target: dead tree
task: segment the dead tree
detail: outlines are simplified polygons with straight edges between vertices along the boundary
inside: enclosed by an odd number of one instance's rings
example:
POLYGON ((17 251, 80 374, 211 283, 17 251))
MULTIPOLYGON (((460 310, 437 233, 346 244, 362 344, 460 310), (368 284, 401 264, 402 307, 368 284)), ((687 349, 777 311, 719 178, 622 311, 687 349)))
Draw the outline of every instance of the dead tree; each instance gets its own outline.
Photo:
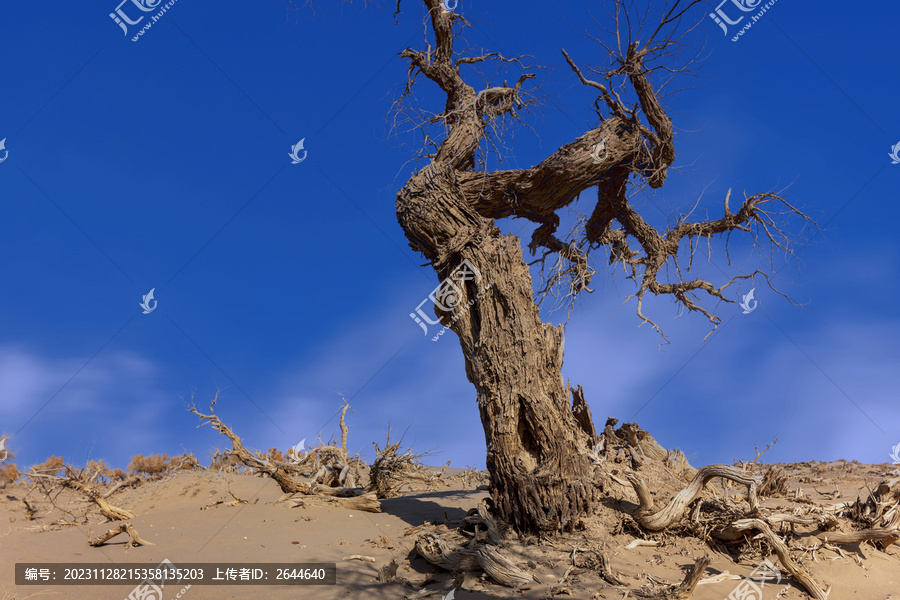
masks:
MULTIPOLYGON (((239 463, 271 478, 277 483, 284 494, 280 500, 285 500, 298 493, 304 495, 309 501, 318 501, 370 512, 381 512, 380 504, 373 493, 367 493, 360 488, 333 487, 316 483, 322 473, 317 474, 310 483, 297 480, 292 475, 302 471, 302 466, 288 461, 279 461, 270 455, 264 455, 257 451, 255 455, 248 450, 239 436, 215 414, 214 407, 218 400, 219 391, 210 403, 210 414, 200 413, 192 403, 187 410, 201 418, 201 426, 208 423, 232 442, 232 449, 222 454, 227 457, 233 456, 239 463)), ((335 474, 333 479, 339 482, 345 481, 349 466, 345 453, 341 448, 321 447, 315 451, 323 450, 336 455, 348 464, 340 463, 344 468, 337 470, 344 472, 343 476, 335 474)), ((296 501, 295 506, 304 506, 303 501, 296 501)))
POLYGON ((739 231, 791 254, 793 238, 786 231, 782 218, 792 215, 807 223, 809 218, 773 192, 748 195, 733 211, 726 196, 720 218, 696 221, 688 213, 660 232, 631 205, 636 188, 661 188, 675 157, 673 123, 660 101, 660 88, 685 68, 671 65, 674 46, 703 16, 697 1, 670 0, 639 15, 625 0, 608 0, 611 44, 597 38, 608 64, 587 71, 563 50, 562 55, 575 78, 597 95, 595 106, 601 124, 565 144, 531 168, 487 171, 483 159, 485 151, 504 143, 497 132, 535 99, 526 91, 535 75, 521 59, 490 52, 475 56, 456 53, 453 43, 469 24, 462 15, 447 10, 440 0, 422 0, 433 45, 400 52, 409 62, 409 75, 397 114, 406 115, 413 87, 423 76, 447 97, 441 112, 416 123, 434 147, 422 153, 428 164, 413 173, 397 195, 396 215, 412 249, 425 257, 441 283, 434 312, 442 323, 457 334, 465 360, 467 376, 474 386, 487 444, 492 496, 502 518, 520 532, 547 532, 571 528, 595 503, 599 492, 591 475, 590 440, 582 411, 576 418, 569 403, 570 390, 561 377, 564 327, 542 322, 520 240, 515 235, 503 235, 493 220, 512 216, 538 224, 527 247, 538 262, 555 261, 544 291, 560 284, 570 299, 589 288, 594 271, 589 261, 592 251, 601 250, 609 263, 622 265, 636 284, 637 317, 663 333, 643 312, 644 294, 671 295, 683 308, 703 314, 715 328, 720 322, 697 296, 730 303, 724 290, 737 280, 766 274, 760 271, 733 277, 719 287, 691 273, 692 258, 700 242, 739 231), (558 237, 559 212, 588 190, 597 189, 597 200, 589 217, 568 236, 558 237), (474 87, 474 68, 496 64, 515 82, 474 87))

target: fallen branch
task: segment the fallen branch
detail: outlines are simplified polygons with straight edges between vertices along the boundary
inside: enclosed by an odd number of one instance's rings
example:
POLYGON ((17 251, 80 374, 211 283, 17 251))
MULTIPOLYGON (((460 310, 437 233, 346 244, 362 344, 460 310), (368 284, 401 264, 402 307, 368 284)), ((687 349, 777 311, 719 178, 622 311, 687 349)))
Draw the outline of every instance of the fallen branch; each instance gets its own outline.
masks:
POLYGON ((102 494, 103 499, 109 498, 114 493, 120 489, 132 485, 141 485, 144 481, 139 475, 132 475, 118 482, 113 487, 102 494))
POLYGON ((609 583, 615 586, 624 586, 625 583, 619 579, 618 575, 612 571, 607 554, 599 554, 600 563, 599 568, 599 573, 602 578, 609 583))
POLYGON ((637 590, 631 591, 634 595, 653 600, 685 600, 689 599, 711 560, 708 555, 697 560, 685 577, 683 581, 676 586, 670 586, 668 589, 653 593, 648 593, 637 590))
POLYGON ((210 406, 210 415, 200 413, 193 405, 188 408, 189 412, 193 413, 205 421, 201 426, 208 422, 218 431, 227 437, 232 443, 233 448, 230 454, 236 457, 243 464, 265 473, 278 483, 283 493, 295 493, 310 494, 309 486, 304 483, 296 481, 290 477, 286 470, 273 462, 258 459, 243 446, 242 441, 236 434, 215 415, 213 408, 218 399, 218 391, 210 406))
POLYGON ((660 543, 658 541, 654 540, 635 539, 624 547, 627 549, 633 549, 640 546, 656 546, 660 543))
POLYGON ((127 533, 130 537, 129 541, 125 544, 125 548, 130 548, 136 546, 156 545, 141 538, 133 526, 129 523, 125 523, 104 533, 89 541, 89 545, 95 547, 100 546, 112 538, 122 533, 127 533))
POLYGON ((424 533, 417 538, 415 544, 416 551, 428 562, 449 571, 475 571, 482 570, 501 585, 514 588, 521 588, 538 580, 530 574, 519 568, 508 559, 500 554, 494 547, 482 544, 477 544, 471 547, 451 549, 447 541, 431 533, 424 533))
POLYGON ((788 548, 774 533, 766 522, 760 519, 740 519, 719 532, 713 532, 713 536, 721 540, 732 541, 741 538, 744 532, 752 530, 759 530, 775 551, 786 571, 800 583, 815 600, 827 600, 828 593, 819 587, 808 573, 793 561, 788 552, 788 548))
POLYGON ((826 543, 839 544, 851 544, 869 540, 880 540, 884 544, 885 548, 896 542, 900 537, 900 530, 894 529, 866 529, 850 532, 826 532, 815 535, 822 538, 826 543))
POLYGON ((125 520, 133 518, 135 515, 130 511, 110 505, 102 495, 97 491, 88 486, 79 480, 71 468, 66 467, 67 476, 60 480, 61 485, 77 491, 81 493, 98 505, 102 514, 110 521, 125 520))
POLYGON ((369 556, 355 554, 357 555, 346 556, 341 559, 344 561, 353 560, 357 560, 367 562, 376 562, 376 558, 369 556))
POLYGON ((720 477, 747 485, 751 510, 755 512, 758 508, 758 503, 756 491, 756 480, 734 467, 723 465, 711 465, 699 469, 687 487, 671 499, 667 506, 652 514, 654 504, 649 490, 641 478, 634 472, 627 473, 626 477, 633 487, 638 497, 640 505, 635 511, 633 515, 636 521, 644 528, 653 531, 658 531, 666 528, 683 516, 685 508, 699 496, 707 482, 714 477, 720 477))
MULTIPOLYGON (((204 420, 201 425, 209 423, 232 442, 232 449, 229 453, 244 465, 266 474, 277 482, 285 496, 297 493, 307 496, 309 500, 327 501, 347 508, 370 512, 381 512, 380 504, 374 494, 367 494, 362 490, 350 491, 346 488, 334 488, 314 484, 315 490, 305 483, 293 479, 289 473, 298 469, 298 465, 260 458, 250 453, 243 445, 240 437, 236 434, 215 415, 213 408, 218 399, 218 391, 210 406, 210 415, 200 413, 193 404, 187 409, 204 420), (357 497, 329 497, 355 494, 357 497)), ((339 448, 333 448, 335 453, 346 460, 346 451, 339 448)), ((347 476, 348 468, 342 468, 343 475, 336 477, 339 481, 347 476)), ((297 501, 293 506, 302 506, 304 501, 297 501)), ((316 453, 332 447, 314 449, 316 453)), ((317 457, 311 451, 310 456, 317 457)))
POLYGON ((351 498, 341 497, 308 495, 299 500, 295 500, 290 508, 300 507, 304 507, 306 502, 323 505, 337 505, 346 509, 377 513, 381 513, 381 505, 374 492, 370 492, 351 498))

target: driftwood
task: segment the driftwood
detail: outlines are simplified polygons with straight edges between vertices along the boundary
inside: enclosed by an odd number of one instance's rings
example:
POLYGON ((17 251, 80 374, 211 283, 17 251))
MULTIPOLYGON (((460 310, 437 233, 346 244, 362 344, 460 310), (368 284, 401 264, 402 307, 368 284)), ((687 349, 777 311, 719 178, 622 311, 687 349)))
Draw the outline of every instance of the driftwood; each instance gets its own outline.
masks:
POLYGON ((432 533, 425 533, 418 536, 415 543, 416 552, 430 563, 447 570, 456 572, 482 570, 501 585, 514 588, 522 588, 538 580, 530 574, 519 568, 508 559, 499 553, 494 547, 480 543, 468 548, 459 547, 453 550, 447 541, 432 533))
POLYGON ((721 540, 732 541, 740 538, 745 532, 755 530, 760 531, 775 551, 781 563, 787 572, 806 589, 809 594, 816 600, 827 600, 828 592, 822 590, 819 586, 789 555, 787 546, 781 540, 771 529, 767 523, 760 519, 751 518, 738 520, 720 531, 713 532, 713 536, 721 540))
POLYGON ((130 523, 125 523, 100 535, 93 539, 89 540, 89 545, 94 547, 102 545, 112 538, 122 533, 127 533, 130 537, 129 541, 124 545, 127 549, 135 546, 150 545, 156 545, 143 539, 138 534, 135 528, 130 523))
POLYGON ((734 467, 723 465, 711 465, 702 468, 698 471, 687 487, 670 500, 666 507, 654 512, 654 505, 649 489, 640 477, 634 472, 627 473, 626 477, 633 487, 638 497, 640 505, 634 512, 634 518, 644 528, 653 531, 658 531, 666 528, 681 518, 687 506, 699 496, 708 481, 715 477, 721 477, 747 485, 751 510, 755 511, 759 508, 756 492, 756 480, 748 476, 742 471, 734 467))

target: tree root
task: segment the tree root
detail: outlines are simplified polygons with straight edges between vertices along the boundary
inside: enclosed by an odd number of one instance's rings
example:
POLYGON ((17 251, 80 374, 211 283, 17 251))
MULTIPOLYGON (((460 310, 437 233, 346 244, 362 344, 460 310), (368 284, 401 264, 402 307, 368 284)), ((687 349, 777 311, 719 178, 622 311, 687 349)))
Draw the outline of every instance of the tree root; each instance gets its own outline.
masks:
POLYGON ((130 537, 129 541, 125 544, 125 548, 130 548, 137 546, 156 545, 141 538, 135 528, 130 523, 125 523, 100 535, 93 539, 89 540, 89 545, 95 547, 100 546, 112 538, 122 533, 127 533, 130 537))
POLYGON ((634 472, 627 473, 626 477, 633 487, 638 497, 640 505, 633 515, 636 521, 644 528, 653 531, 659 531, 668 527, 680 518, 689 504, 699 497, 704 487, 709 480, 715 477, 720 477, 747 485, 750 505, 754 512, 758 510, 758 503, 756 491, 757 481, 735 467, 723 465, 711 465, 699 469, 687 487, 670 500, 667 506, 652 514, 654 504, 649 490, 641 478, 634 472))

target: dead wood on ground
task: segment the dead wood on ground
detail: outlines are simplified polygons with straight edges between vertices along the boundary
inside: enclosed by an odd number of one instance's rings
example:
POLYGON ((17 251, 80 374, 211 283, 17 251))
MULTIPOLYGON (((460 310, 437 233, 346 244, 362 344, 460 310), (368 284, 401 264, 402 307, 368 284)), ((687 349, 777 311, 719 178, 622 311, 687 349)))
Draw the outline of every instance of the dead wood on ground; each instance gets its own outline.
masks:
POLYGON ((415 543, 416 552, 430 563, 449 571, 457 572, 482 570, 498 583, 507 587, 520 588, 530 585, 536 580, 533 576, 518 567, 495 548, 485 544, 478 544, 463 546, 455 543, 447 537, 442 537, 432 533, 425 533, 418 536, 415 543))
MULTIPOLYGON (((618 456, 618 464, 623 466, 624 475, 632 485, 639 505, 632 515, 638 526, 652 532, 674 529, 684 535, 694 535, 740 548, 749 544, 752 537, 762 540, 776 555, 784 570, 816 600, 827 599, 828 588, 818 583, 791 553, 792 547, 804 553, 824 548, 842 552, 830 544, 850 544, 871 541, 884 549, 900 540, 900 481, 883 480, 865 498, 824 507, 808 499, 805 506, 789 514, 763 508, 758 505, 757 490, 764 484, 767 493, 774 495, 786 489, 787 474, 780 468, 770 467, 761 478, 735 467, 713 465, 700 468, 689 484, 675 493, 662 509, 654 510, 653 491, 670 490, 680 475, 667 467, 671 453, 660 451, 633 423, 614 433, 617 440, 624 440, 631 460, 618 456), (747 486, 747 496, 739 501, 720 496, 706 483, 717 476, 747 486), (812 528, 806 533, 824 541, 816 548, 805 548, 799 544, 801 536, 793 536, 795 526, 812 528), (690 520, 682 519, 692 502, 694 506, 690 520), (703 498, 704 491, 715 494, 715 498, 703 498), (783 538, 772 529, 781 526, 783 538), (635 470, 624 467, 629 461, 635 470)), ((747 469, 764 453, 757 450, 756 459, 742 465, 747 469)), ((612 480, 622 482, 615 474, 609 474, 612 480)), ((611 460, 606 467, 619 466, 611 460)))
POLYGON ((392 444, 390 440, 390 431, 388 431, 384 449, 380 448, 378 444, 373 442, 375 448, 376 458, 371 467, 368 490, 374 492, 378 498, 390 498, 398 496, 402 487, 412 481, 417 481, 427 483, 434 483, 440 476, 427 473, 424 466, 418 460, 429 453, 414 454, 408 449, 403 453, 398 452, 403 439, 392 444))
POLYGON ((135 515, 131 511, 111 505, 105 498, 103 494, 88 484, 81 481, 80 473, 75 473, 73 469, 66 465, 65 468, 66 476, 59 479, 59 483, 63 486, 79 492, 99 507, 101 514, 110 521, 123 520, 132 519, 135 515))
POLYGON ((709 480, 715 477, 721 477, 747 485, 751 510, 756 511, 758 507, 756 491, 757 482, 752 478, 747 476, 737 468, 725 465, 711 465, 701 468, 685 489, 680 492, 663 508, 656 512, 652 512, 654 507, 650 489, 638 475, 632 472, 626 473, 626 477, 632 485, 638 497, 640 505, 633 515, 636 521, 643 527, 651 531, 658 531, 668 527, 681 518, 686 507, 698 497, 709 480))
POLYGON ((109 540, 122 533, 128 533, 130 540, 125 544, 125 548, 131 548, 135 546, 139 546, 154 545, 154 544, 141 538, 135 528, 130 523, 125 523, 115 528, 111 529, 97 537, 89 540, 89 545, 96 547, 104 544, 109 540))
MULTIPOLYGON (((200 413, 193 404, 188 407, 188 411, 198 416, 203 420, 200 426, 209 423, 218 431, 227 437, 232 442, 232 449, 227 453, 242 464, 272 478, 285 494, 284 499, 294 494, 302 494, 309 499, 316 497, 320 500, 348 508, 354 508, 371 512, 380 512, 380 503, 365 497, 364 493, 356 497, 317 496, 317 492, 313 489, 320 475, 314 476, 312 485, 293 479, 292 474, 302 470, 304 465, 275 460, 272 455, 253 454, 245 448, 240 437, 214 413, 214 406, 218 400, 218 391, 210 405, 210 414, 200 413)), ((316 450, 322 451, 333 450, 336 456, 348 463, 345 452, 341 448, 325 447, 316 450)), ((349 465, 341 462, 345 480, 349 465)), ((340 475, 335 475, 334 480, 341 480, 340 475)), ((321 468, 331 467, 331 465, 326 465, 321 468)))
POLYGON ((653 592, 647 592, 640 590, 632 590, 632 593, 636 596, 650 600, 687 600, 689 599, 707 567, 711 561, 710 557, 706 556, 697 560, 691 567, 684 579, 680 584, 672 586, 666 589, 653 592))

